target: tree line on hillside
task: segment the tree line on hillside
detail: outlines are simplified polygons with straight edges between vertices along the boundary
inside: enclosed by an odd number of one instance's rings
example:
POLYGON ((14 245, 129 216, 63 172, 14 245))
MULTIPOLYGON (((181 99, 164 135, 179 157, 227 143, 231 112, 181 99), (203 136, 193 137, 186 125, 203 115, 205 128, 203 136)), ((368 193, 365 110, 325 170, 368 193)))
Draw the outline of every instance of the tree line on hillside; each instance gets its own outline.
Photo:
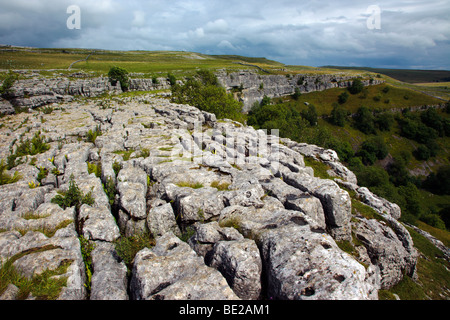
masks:
MULTIPOLYGON (((433 107, 421 112, 414 112, 406 111, 402 113, 394 114, 390 112, 374 112, 367 107, 363 106, 352 116, 342 105, 336 103, 327 118, 331 124, 342 127, 348 124, 365 134, 367 138, 354 150, 350 142, 336 138, 331 131, 324 127, 317 126, 317 113, 314 105, 310 104, 305 110, 299 111, 295 104, 285 103, 272 103, 270 98, 265 97, 261 102, 254 105, 248 116, 248 124, 256 128, 273 129, 280 129, 280 135, 300 142, 304 142, 335 150, 341 159, 357 176, 359 185, 368 187, 376 194, 400 205, 403 213, 403 220, 414 223, 417 218, 436 227, 445 229, 450 227, 449 217, 445 208, 439 212, 438 208, 430 211, 424 210, 420 202, 419 188, 425 189, 436 194, 450 194, 450 166, 444 166, 424 180, 415 177, 409 174, 407 166, 413 156, 420 161, 436 156, 440 148, 437 139, 450 136, 450 121, 441 115, 433 107), (412 153, 406 150, 397 150, 396 155, 385 167, 376 164, 378 160, 383 160, 391 153, 382 135, 383 132, 392 132, 395 124, 399 127, 401 136, 419 143, 418 148, 412 153)), ((446 111, 450 114, 450 104, 446 111)))

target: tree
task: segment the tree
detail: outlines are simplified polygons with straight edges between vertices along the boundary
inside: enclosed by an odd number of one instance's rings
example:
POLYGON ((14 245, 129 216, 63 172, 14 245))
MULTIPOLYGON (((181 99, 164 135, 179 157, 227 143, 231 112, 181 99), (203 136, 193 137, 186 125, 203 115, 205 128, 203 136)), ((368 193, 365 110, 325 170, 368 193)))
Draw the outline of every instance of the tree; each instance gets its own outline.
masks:
POLYGON ((348 98, 349 98, 349 94, 345 91, 339 95, 338 98, 338 103, 341 104, 345 104, 343 103, 347 102, 348 98))
POLYGON ((114 67, 110 68, 109 72, 108 73, 109 81, 110 81, 112 85, 116 85, 117 81, 119 81, 121 86, 122 91, 127 91, 129 87, 129 84, 128 71, 123 68, 114 66, 114 67))
POLYGON ((389 112, 382 112, 384 113, 380 113, 375 116, 375 123, 379 130, 384 131, 390 131, 395 120, 394 121, 394 116, 389 112))
POLYGON ((363 106, 361 106, 354 117, 354 124, 357 129, 366 134, 374 134, 376 133, 374 121, 374 117, 372 113, 367 107, 363 106))
POLYGON ((347 111, 341 106, 335 103, 333 104, 333 108, 330 115, 330 122, 335 125, 339 126, 344 127, 347 117, 347 111))
POLYGON ((421 121, 427 126, 437 131, 440 137, 442 137, 445 135, 444 126, 444 120, 438 113, 435 108, 428 108, 428 109, 420 114, 421 121))
POLYGON ((377 187, 381 187, 389 184, 389 176, 387 172, 382 168, 375 166, 368 166, 359 172, 358 177, 358 184, 370 188, 377 187))
POLYGON ((309 122, 310 126, 316 126, 318 122, 318 118, 316 109, 314 105, 310 104, 307 109, 302 111, 301 114, 302 117, 309 122))
POLYGON ((425 188, 436 194, 446 195, 450 195, 450 166, 446 165, 439 168, 437 173, 431 173, 424 182, 423 185, 425 188))
POLYGON ((242 104, 234 99, 232 94, 227 94, 225 88, 219 86, 217 79, 213 73, 209 71, 198 71, 195 76, 187 80, 184 85, 180 85, 176 84, 172 86, 172 101, 177 103, 188 104, 196 107, 204 111, 214 113, 217 118, 228 118, 239 121, 242 121, 242 114, 241 112, 242 104))
POLYGON ((292 96, 294 100, 298 100, 301 95, 302 95, 299 88, 297 87, 296 87, 293 95, 292 96))
POLYGON ((431 155, 430 156, 430 151, 428 147, 425 145, 419 145, 419 147, 413 153, 416 159, 419 160, 425 160, 425 161, 429 159, 431 155))
POLYGON ((175 85, 176 83, 176 77, 172 74, 170 73, 169 72, 167 77, 171 86, 175 85))
POLYGON ((401 158, 394 158, 394 160, 389 166, 387 171, 388 171, 390 177, 390 181, 396 186, 403 186, 410 182, 411 180, 408 170, 407 170, 405 161, 401 158))
POLYGON ((363 83, 362 83, 361 79, 357 78, 358 79, 353 80, 352 84, 348 89, 351 94, 356 94, 361 93, 364 87, 363 83))
POLYGON ((406 202, 405 208, 407 212, 407 214, 410 214, 416 217, 420 217, 422 213, 422 211, 420 205, 420 196, 419 192, 417 188, 413 183, 409 182, 405 185, 399 187, 399 194, 403 196, 407 201, 406 202))

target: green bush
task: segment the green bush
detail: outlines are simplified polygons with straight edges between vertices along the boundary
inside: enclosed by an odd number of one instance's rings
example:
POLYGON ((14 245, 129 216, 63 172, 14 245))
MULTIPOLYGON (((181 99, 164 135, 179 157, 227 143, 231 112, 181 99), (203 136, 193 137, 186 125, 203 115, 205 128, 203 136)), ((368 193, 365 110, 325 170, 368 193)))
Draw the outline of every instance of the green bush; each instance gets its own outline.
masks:
POLYGON ((7 166, 8 170, 12 168, 21 163, 17 161, 17 158, 22 157, 28 155, 34 155, 42 153, 47 151, 50 149, 50 145, 45 142, 45 137, 41 136, 40 132, 36 132, 32 140, 28 139, 24 141, 20 141, 14 153, 10 153, 12 154, 7 158, 7 166))
POLYGON ((446 195, 450 195, 450 166, 446 165, 439 168, 437 173, 431 173, 424 182, 422 186, 436 194, 446 195))
POLYGON ((308 121, 311 127, 312 126, 316 126, 318 122, 318 118, 316 109, 314 105, 310 104, 307 109, 308 110, 303 110, 301 113, 302 118, 308 121))
POLYGON ((176 103, 189 104, 207 112, 214 113, 218 119, 227 118, 238 121, 243 121, 243 114, 241 113, 242 103, 235 100, 232 94, 227 94, 225 88, 219 86, 217 78, 211 71, 198 71, 194 78, 188 79, 184 85, 172 85, 172 101, 176 103))
POLYGON ((343 109, 345 108, 343 107, 338 104, 334 104, 330 116, 329 121, 333 124, 342 127, 344 127, 347 119, 347 110, 343 109))
POLYGON ((0 162, 0 185, 2 185, 14 183, 18 181, 21 177, 21 176, 17 170, 12 177, 7 173, 5 172, 7 168, 7 165, 5 164, 3 158, 0 162))
POLYGON ((77 212, 83 204, 93 205, 95 201, 92 196, 92 192, 91 191, 85 195, 83 194, 74 180, 74 176, 72 175, 69 182, 69 187, 67 191, 60 191, 60 194, 56 195, 51 201, 53 203, 58 204, 61 208, 66 209, 66 208, 75 206, 77 212))
POLYGON ((425 145, 419 145, 419 147, 413 153, 416 159, 421 161, 424 160, 424 161, 428 160, 431 156, 429 148, 425 145))
POLYGON ((338 103, 341 104, 345 104, 343 103, 347 102, 348 98, 349 98, 349 94, 345 91, 339 95, 338 98, 338 103))
POLYGON ((374 121, 377 128, 381 131, 390 131, 395 121, 393 114, 389 112, 384 112, 376 115, 374 121))
POLYGON ((129 87, 129 84, 128 71, 123 68, 114 66, 115 67, 111 67, 108 73, 109 81, 110 81, 112 85, 116 85, 117 81, 119 81, 121 86, 122 91, 127 91, 129 87))
POLYGON ((357 79, 353 80, 352 84, 348 89, 348 91, 352 94, 356 94, 361 93, 364 87, 363 83, 362 83, 361 79, 357 79))
POLYGON ((357 129, 366 134, 374 134, 376 133, 375 126, 375 120, 373 115, 371 111, 367 107, 363 106, 361 106, 354 117, 354 125, 357 129))
POLYGON ((3 81, 2 85, 0 88, 0 95, 5 96, 10 93, 11 90, 10 90, 14 83, 18 78, 18 75, 14 73, 11 71, 10 70, 8 74, 6 77, 3 81))
POLYGON ((89 130, 87 134, 86 141, 88 142, 95 143, 95 141, 97 137, 102 135, 102 133, 100 127, 101 126, 97 126, 93 132, 92 129, 89 130))
POLYGON ((167 77, 171 86, 175 85, 176 83, 176 78, 173 74, 169 73, 167 77))

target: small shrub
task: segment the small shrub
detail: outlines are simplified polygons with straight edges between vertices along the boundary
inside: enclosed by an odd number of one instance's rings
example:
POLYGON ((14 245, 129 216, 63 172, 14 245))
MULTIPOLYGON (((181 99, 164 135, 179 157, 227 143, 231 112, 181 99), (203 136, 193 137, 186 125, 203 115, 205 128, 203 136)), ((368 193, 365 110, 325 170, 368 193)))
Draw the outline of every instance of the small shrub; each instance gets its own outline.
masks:
POLYGON ((353 80, 352 84, 348 89, 351 94, 356 94, 361 93, 364 87, 363 83, 362 83, 361 79, 356 79, 354 80, 353 80))
POLYGON ((341 104, 345 104, 343 103, 347 102, 347 101, 349 97, 349 95, 346 91, 342 93, 338 96, 338 103, 341 104))
POLYGON ((95 164, 97 163, 92 163, 88 162, 87 164, 88 168, 88 173, 90 174, 94 173, 96 176, 96 177, 100 178, 102 173, 102 170, 101 163, 95 164))
POLYGON ((7 76, 3 81, 2 85, 0 88, 0 95, 5 96, 10 93, 11 90, 10 90, 14 84, 14 82, 18 79, 18 75, 14 73, 11 71, 10 70, 7 76))
POLYGON ((5 165, 3 158, 0 163, 0 185, 2 185, 14 183, 20 180, 21 176, 19 172, 17 170, 12 177, 7 173, 5 172, 7 167, 6 163, 5 165))
POLYGON ((48 169, 44 167, 41 167, 40 166, 38 175, 36 179, 40 184, 42 180, 42 179, 46 178, 48 175, 49 171, 48 169))
POLYGON ((114 161, 113 165, 112 163, 112 168, 114 171, 116 175, 116 177, 122 168, 122 166, 118 161, 114 161))
POLYGON ((95 247, 95 244, 87 239, 83 236, 79 237, 81 252, 85 266, 86 276, 86 281, 84 285, 89 292, 90 292, 91 286, 91 282, 93 271, 92 258, 91 254, 95 247))
POLYGON ((45 138, 40 135, 40 132, 37 132, 31 140, 28 139, 24 141, 21 141, 17 147, 15 152, 8 156, 7 161, 7 168, 10 169, 23 162, 18 162, 16 158, 22 157, 28 155, 34 155, 39 154, 45 152, 50 149, 50 145, 44 142, 45 138))
POLYGON ((112 85, 115 85, 119 80, 121 87, 122 91, 127 91, 129 87, 129 84, 128 71, 123 68, 114 66, 116 67, 113 67, 109 70, 108 75, 110 81, 112 85))
POLYGON ((108 177, 106 183, 103 184, 103 188, 109 200, 110 205, 113 205, 115 200, 116 188, 114 180, 110 177, 108 177))
POLYGON ((176 83, 176 78, 173 74, 169 73, 168 75, 168 79, 171 86, 175 85, 176 83))
POLYGON ((95 143, 95 141, 97 137, 102 135, 101 129, 98 125, 93 132, 91 129, 88 131, 86 141, 88 142, 95 143))
POLYGON ((137 234, 130 237, 126 237, 122 236, 114 242, 116 251, 119 257, 123 260, 127 267, 129 272, 131 272, 133 260, 136 254, 141 250, 146 247, 151 248, 155 245, 155 241, 152 236, 148 233, 143 233, 141 234, 137 234))
POLYGON ((52 203, 58 204, 61 208, 66 209, 66 208, 75 206, 77 212, 83 204, 93 205, 95 201, 92 196, 92 192, 91 191, 85 195, 83 194, 74 180, 74 176, 72 175, 69 182, 69 187, 67 191, 62 191, 51 200, 52 203))
POLYGON ((50 106, 46 106, 48 107, 44 107, 40 110, 45 114, 51 114, 53 112, 54 108, 50 106))

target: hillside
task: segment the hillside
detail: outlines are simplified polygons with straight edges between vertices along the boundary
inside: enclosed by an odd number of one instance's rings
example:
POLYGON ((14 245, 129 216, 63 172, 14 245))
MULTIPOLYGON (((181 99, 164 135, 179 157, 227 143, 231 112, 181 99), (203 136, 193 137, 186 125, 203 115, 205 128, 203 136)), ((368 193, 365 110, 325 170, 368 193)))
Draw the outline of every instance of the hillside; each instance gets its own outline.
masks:
POLYGON ((363 70, 372 72, 382 74, 403 82, 412 83, 421 83, 444 82, 450 82, 450 71, 444 70, 424 70, 402 69, 371 68, 367 67, 352 67, 330 66, 326 66, 325 68, 337 69, 342 70, 363 70))
POLYGON ((267 59, 232 56, 212 56, 187 52, 117 52, 96 50, 87 61, 72 63, 86 58, 93 50, 67 49, 0 48, 3 84, 18 74, 11 86, 2 91, 6 114, 0 120, 1 198, 0 233, 2 272, 0 296, 21 299, 29 297, 72 299, 200 299, 204 297, 215 299, 392 299, 395 292, 401 299, 448 299, 450 284, 448 257, 449 234, 445 223, 450 205, 449 195, 435 187, 442 176, 438 169, 449 164, 448 109, 443 100, 424 93, 415 86, 362 70, 337 71, 332 69, 284 65, 267 59), (130 73, 127 91, 106 77, 111 66, 120 66, 130 73), (360 90, 339 103, 340 95, 351 92, 360 78, 360 90), (51 289, 43 292, 25 281, 26 277, 51 289), (235 112, 246 103, 254 108, 248 113, 235 112), (334 122, 333 109, 340 111, 342 123, 334 122), (177 269, 180 261, 189 261, 190 268, 177 269), (429 185, 422 184, 431 171, 435 174, 429 185), (279 129, 280 139, 271 133, 269 129, 279 129), (423 235, 414 225, 428 232, 423 235), (54 283, 56 273, 62 281, 54 283))

